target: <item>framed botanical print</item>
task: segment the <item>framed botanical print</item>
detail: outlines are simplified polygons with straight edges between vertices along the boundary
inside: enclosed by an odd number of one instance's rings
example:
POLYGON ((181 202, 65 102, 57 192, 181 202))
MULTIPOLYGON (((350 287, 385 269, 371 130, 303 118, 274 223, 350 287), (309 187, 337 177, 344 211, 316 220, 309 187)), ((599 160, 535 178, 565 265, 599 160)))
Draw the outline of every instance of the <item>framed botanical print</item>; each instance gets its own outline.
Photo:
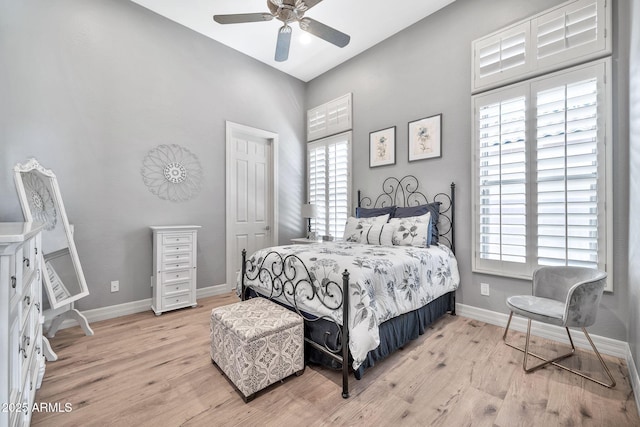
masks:
POLYGON ((414 161, 441 157, 441 134, 442 114, 437 115, 409 122, 408 127, 409 161, 414 161))
POLYGON ((395 164, 395 147, 396 127, 395 126, 376 131, 370 133, 370 167, 375 167, 395 164))

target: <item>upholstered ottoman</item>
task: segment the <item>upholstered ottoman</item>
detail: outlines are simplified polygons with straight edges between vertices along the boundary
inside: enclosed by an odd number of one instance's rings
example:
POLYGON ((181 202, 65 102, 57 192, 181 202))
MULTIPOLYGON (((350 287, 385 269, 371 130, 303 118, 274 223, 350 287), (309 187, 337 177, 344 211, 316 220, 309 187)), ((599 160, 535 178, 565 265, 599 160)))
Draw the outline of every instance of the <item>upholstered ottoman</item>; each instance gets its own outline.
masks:
POLYGON ((294 312, 264 298, 253 298, 248 300, 213 309, 211 316, 211 358, 240 392, 245 402, 250 401, 256 392, 293 374, 301 374, 304 369, 304 332, 303 319, 294 312))

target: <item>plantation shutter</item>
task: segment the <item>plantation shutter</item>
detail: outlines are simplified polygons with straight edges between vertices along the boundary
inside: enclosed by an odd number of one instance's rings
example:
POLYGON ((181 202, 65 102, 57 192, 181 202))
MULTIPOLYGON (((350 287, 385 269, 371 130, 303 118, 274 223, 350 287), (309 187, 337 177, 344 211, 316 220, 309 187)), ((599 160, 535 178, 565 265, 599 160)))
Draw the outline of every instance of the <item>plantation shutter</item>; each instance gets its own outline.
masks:
POLYGON ((611 28, 612 28, 611 1, 601 0, 575 0, 564 3, 476 40, 472 44, 473 73, 472 78, 472 92, 475 93, 538 76, 609 55, 612 51, 611 28))
POLYGON ((541 265, 573 265, 599 268, 602 260, 600 253, 605 246, 601 242, 601 222, 606 216, 598 214, 604 211, 604 194, 599 194, 599 184, 604 170, 598 159, 604 146, 599 131, 598 79, 594 77, 538 91, 536 104, 537 112, 537 150, 536 175, 538 221, 537 225, 538 243, 537 262, 541 265))
POLYGON ((518 96, 494 102, 481 103, 478 108, 477 123, 479 150, 479 174, 478 178, 479 190, 479 259, 488 261, 503 262, 526 263, 527 232, 526 165, 526 111, 527 105, 525 96, 518 96))
POLYGON ((307 141, 312 141, 352 129, 352 94, 348 93, 338 98, 307 111, 307 141))
POLYGON ((350 192, 351 188, 350 181, 350 148, 351 132, 342 134, 309 144, 308 152, 309 190, 308 188, 309 202, 317 205, 318 217, 312 223, 312 230, 319 235, 330 235, 338 239, 342 238, 345 224, 349 215, 350 207, 350 192))
MULTIPOLYGON (((317 207, 318 216, 322 218, 327 208, 326 204, 327 192, 327 186, 326 184, 327 172, 326 168, 327 162, 326 144, 314 144, 309 146, 308 153, 308 186, 309 202, 315 204, 317 207)), ((326 222, 317 218, 312 220, 312 229, 319 235, 327 235, 326 222)))
POLYGON ((474 42, 473 46, 474 54, 474 82, 473 87, 480 87, 498 82, 525 73, 528 69, 526 58, 526 52, 529 39, 529 23, 525 22, 513 28, 503 31, 498 34, 474 42))
POLYGON ((574 63, 572 59, 579 58, 584 59, 585 55, 606 51, 607 47, 605 42, 606 36, 605 2, 596 0, 580 0, 542 15, 532 21, 532 37, 535 48, 535 58, 538 67, 569 62, 574 63))

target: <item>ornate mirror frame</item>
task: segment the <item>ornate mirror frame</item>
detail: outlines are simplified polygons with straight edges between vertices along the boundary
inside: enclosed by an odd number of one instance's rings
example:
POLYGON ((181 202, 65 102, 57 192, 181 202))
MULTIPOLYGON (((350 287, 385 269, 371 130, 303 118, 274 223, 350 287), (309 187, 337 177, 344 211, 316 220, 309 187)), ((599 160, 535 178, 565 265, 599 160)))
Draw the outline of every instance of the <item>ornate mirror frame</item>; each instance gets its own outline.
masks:
POLYGON ((40 254, 43 258, 42 265, 47 267, 43 276, 48 298, 52 309, 56 309, 74 302, 88 295, 89 293, 72 234, 55 174, 50 170, 43 168, 35 158, 31 158, 24 164, 17 164, 14 168, 14 176, 18 194, 24 215, 26 221, 39 221, 45 224, 42 234, 43 249, 40 254), (47 261, 57 257, 65 255, 69 254, 79 286, 79 292, 71 295, 60 279, 57 273, 47 261))

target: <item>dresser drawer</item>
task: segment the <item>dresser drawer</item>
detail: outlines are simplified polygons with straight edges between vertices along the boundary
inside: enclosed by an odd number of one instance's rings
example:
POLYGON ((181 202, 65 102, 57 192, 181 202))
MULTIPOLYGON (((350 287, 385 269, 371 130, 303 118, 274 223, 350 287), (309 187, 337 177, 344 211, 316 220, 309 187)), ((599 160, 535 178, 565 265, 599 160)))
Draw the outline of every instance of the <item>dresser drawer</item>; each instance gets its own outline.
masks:
POLYGON ((170 296, 177 295, 182 293, 189 292, 191 288, 191 282, 185 281, 186 282, 181 282, 170 284, 166 284, 162 286, 162 296, 170 296))
POLYGON ((191 254, 192 250, 192 244, 175 244, 173 245, 163 245, 162 250, 164 255, 189 254, 191 254))
POLYGON ((171 309, 180 306, 189 305, 191 302, 191 295, 187 293, 187 294, 176 295, 172 296, 167 296, 163 297, 163 309, 171 309))
POLYGON ((165 245, 172 245, 186 243, 192 243, 192 234, 164 234, 163 236, 162 243, 165 245))
POLYGON ((180 262, 185 261, 190 261, 191 259, 191 252, 184 252, 166 253, 166 251, 163 255, 162 260, 163 263, 180 262))
POLYGON ((33 333, 31 321, 31 316, 28 316, 27 321, 23 326, 20 333, 18 350, 22 376, 21 380, 23 383, 29 374, 28 367, 31 362, 34 344, 36 336, 33 333))
POLYGON ((188 281, 191 277, 191 269, 184 270, 179 270, 168 272, 162 272, 161 282, 163 285, 168 284, 172 284, 176 282, 188 281))
POLYGON ((188 260, 178 261, 168 262, 164 264, 163 265, 163 271, 168 272, 176 270, 180 270, 187 269, 191 267, 191 261, 190 259, 188 260))
POLYGON ((23 277, 26 279, 35 273, 36 265, 37 267, 36 257, 39 250, 36 246, 36 239, 31 239, 24 244, 22 252, 22 260, 16 260, 22 263, 23 273, 23 277))

